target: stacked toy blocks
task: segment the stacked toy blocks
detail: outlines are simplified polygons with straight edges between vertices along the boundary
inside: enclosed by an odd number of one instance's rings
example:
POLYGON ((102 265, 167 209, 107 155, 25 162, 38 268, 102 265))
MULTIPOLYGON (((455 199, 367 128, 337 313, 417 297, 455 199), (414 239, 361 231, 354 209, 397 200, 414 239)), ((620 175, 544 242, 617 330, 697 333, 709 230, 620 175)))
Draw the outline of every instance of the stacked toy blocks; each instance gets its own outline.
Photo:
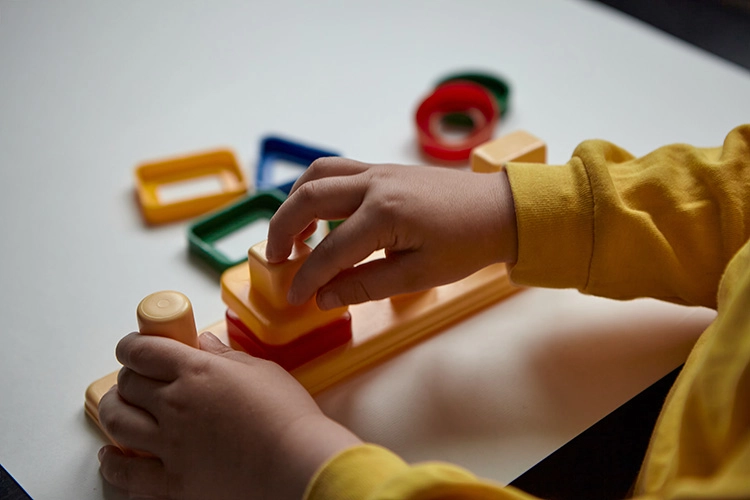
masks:
MULTIPOLYGON (((421 292, 325 311, 319 310, 314 298, 300 306, 290 306, 285 299, 293 277, 311 251, 306 245, 298 243, 289 259, 281 264, 270 264, 265 258, 265 241, 250 248, 248 261, 227 270, 221 277, 222 299, 227 304, 226 329, 231 346, 256 356, 275 361, 285 367, 313 394, 345 378, 378 362, 503 298, 517 290, 509 281, 505 266, 501 264, 490 266, 460 281, 421 292)), ((383 257, 380 252, 369 258, 383 257)))
POLYGON ((287 370, 291 370, 351 339, 351 316, 346 307, 323 311, 318 308, 314 297, 302 305, 292 306, 287 302, 286 297, 295 274, 312 251, 304 242, 296 243, 289 258, 282 263, 272 264, 265 259, 266 242, 262 241, 249 249, 247 262, 234 267, 225 272, 221 277, 222 298, 229 308, 226 315, 228 337, 233 347, 241 349, 255 356, 275 361, 287 370))

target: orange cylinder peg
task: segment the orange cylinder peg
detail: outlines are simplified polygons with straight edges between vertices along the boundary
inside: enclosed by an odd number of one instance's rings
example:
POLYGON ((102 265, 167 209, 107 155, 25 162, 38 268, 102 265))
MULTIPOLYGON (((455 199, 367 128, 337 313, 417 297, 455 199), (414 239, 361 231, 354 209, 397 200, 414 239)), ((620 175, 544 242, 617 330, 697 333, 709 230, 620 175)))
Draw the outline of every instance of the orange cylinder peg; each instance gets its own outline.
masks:
POLYGON ((149 295, 142 300, 137 308, 137 317, 140 334, 153 335, 172 338, 190 346, 198 348, 199 344, 192 306, 189 300, 184 294, 174 291, 161 291, 149 295))

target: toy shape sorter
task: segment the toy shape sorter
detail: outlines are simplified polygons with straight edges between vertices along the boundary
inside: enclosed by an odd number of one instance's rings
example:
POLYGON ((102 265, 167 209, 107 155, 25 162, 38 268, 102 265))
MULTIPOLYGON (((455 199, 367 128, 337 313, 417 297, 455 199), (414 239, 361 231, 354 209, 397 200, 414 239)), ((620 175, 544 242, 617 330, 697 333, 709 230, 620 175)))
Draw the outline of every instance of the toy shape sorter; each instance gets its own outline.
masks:
MULTIPOLYGON (((206 328, 234 348, 278 363, 285 368, 313 395, 329 386, 377 363, 498 301, 519 290, 511 284, 504 264, 491 265, 459 281, 423 291, 326 311, 318 309, 315 298, 300 306, 291 306, 286 300, 286 295, 296 272, 312 250, 303 243, 297 243, 287 261, 271 264, 265 258, 265 241, 252 246, 248 252, 248 260, 226 270, 221 277, 221 297, 228 307, 225 319, 206 328)), ((543 142, 524 132, 510 140, 496 140, 487 144, 503 163, 491 161, 500 165, 517 157, 525 158, 531 149, 541 156, 546 149, 543 142)), ((92 383, 86 392, 86 412, 98 424, 98 401, 116 383, 117 371, 92 383)), ((186 342, 195 346, 191 329, 186 342)), ((383 257, 380 250, 365 260, 383 257)), ((144 333, 153 333, 152 321, 144 333)), ((168 327, 158 332, 170 336, 168 327)), ((486 161, 477 157, 476 162, 486 161)))
POLYGON ((340 154, 327 150, 321 149, 275 136, 268 136, 261 141, 261 145, 258 163, 256 169, 256 188, 262 190, 276 189, 288 195, 297 178, 278 184, 274 182, 273 175, 277 162, 283 161, 300 166, 300 174, 317 159, 325 157, 338 156, 340 154))
POLYGON ((259 220, 270 220, 287 197, 283 192, 276 190, 259 191, 237 202, 211 213, 190 225, 187 232, 189 252, 206 262, 210 268, 219 273, 246 260, 246 256, 234 257, 222 251, 217 244, 220 240, 259 220))
POLYGON ((248 183, 233 152, 226 149, 212 151, 142 164, 135 168, 136 192, 144 220, 151 225, 166 223, 189 218, 205 213, 232 201, 246 194, 248 189, 248 183), (211 191, 167 201, 163 195, 165 189, 183 184, 203 181, 214 181, 216 185, 211 191))

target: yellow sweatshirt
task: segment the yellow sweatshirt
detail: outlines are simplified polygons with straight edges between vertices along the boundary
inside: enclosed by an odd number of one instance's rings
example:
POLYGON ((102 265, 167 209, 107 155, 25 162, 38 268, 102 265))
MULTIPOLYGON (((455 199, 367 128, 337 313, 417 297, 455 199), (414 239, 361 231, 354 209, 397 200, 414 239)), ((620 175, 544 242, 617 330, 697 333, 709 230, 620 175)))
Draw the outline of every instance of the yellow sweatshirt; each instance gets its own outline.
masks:
MULTIPOLYGON (((679 303, 717 308, 717 318, 700 337, 667 399, 655 429, 635 490, 635 497, 647 499, 710 498, 750 498, 750 241, 750 124, 730 131, 721 148, 702 149, 685 145, 670 145, 638 158, 605 141, 582 142, 566 165, 510 164, 506 166, 516 207, 518 230, 518 259, 510 273, 515 282, 534 286, 576 288, 585 293, 620 299, 652 297, 679 303)), ((340 452, 319 470, 308 485, 306 499, 343 499, 511 499, 534 498, 519 490, 483 480, 457 466, 441 463, 407 464, 388 450, 372 445, 362 445, 340 452)))

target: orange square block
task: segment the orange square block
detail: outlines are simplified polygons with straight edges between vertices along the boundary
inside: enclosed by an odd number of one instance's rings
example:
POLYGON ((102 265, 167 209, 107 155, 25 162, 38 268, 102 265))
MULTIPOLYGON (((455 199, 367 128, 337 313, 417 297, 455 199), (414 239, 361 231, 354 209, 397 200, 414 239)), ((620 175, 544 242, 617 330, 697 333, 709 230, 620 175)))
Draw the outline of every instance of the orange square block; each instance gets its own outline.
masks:
POLYGON ((516 131, 483 144, 473 149, 471 155, 471 166, 473 171, 487 173, 500 171, 507 162, 546 163, 546 144, 540 139, 524 131, 516 131))
POLYGON ((290 307, 286 298, 294 276, 311 252, 311 248, 305 244, 295 244, 288 259, 282 263, 270 264, 265 257, 267 240, 250 247, 248 254, 248 262, 252 284, 251 293, 259 294, 276 309, 284 309, 290 307))
POLYGON ((217 150, 200 154, 142 164, 135 169, 136 189, 144 218, 148 224, 160 224, 197 216, 219 207, 247 193, 248 184, 234 154, 228 150, 217 150), (220 189, 205 194, 169 201, 163 200, 159 190, 182 183, 202 181, 216 180, 220 189))
POLYGON ((229 269, 222 274, 221 280, 222 300, 263 343, 273 345, 286 344, 315 329, 334 321, 348 311, 346 306, 327 311, 320 310, 314 297, 301 306, 291 306, 285 299, 294 275, 310 253, 310 248, 303 243, 298 243, 291 256, 287 261, 276 264, 269 263, 264 256, 266 243, 262 242, 252 247, 248 253, 249 262, 240 264, 229 269))

